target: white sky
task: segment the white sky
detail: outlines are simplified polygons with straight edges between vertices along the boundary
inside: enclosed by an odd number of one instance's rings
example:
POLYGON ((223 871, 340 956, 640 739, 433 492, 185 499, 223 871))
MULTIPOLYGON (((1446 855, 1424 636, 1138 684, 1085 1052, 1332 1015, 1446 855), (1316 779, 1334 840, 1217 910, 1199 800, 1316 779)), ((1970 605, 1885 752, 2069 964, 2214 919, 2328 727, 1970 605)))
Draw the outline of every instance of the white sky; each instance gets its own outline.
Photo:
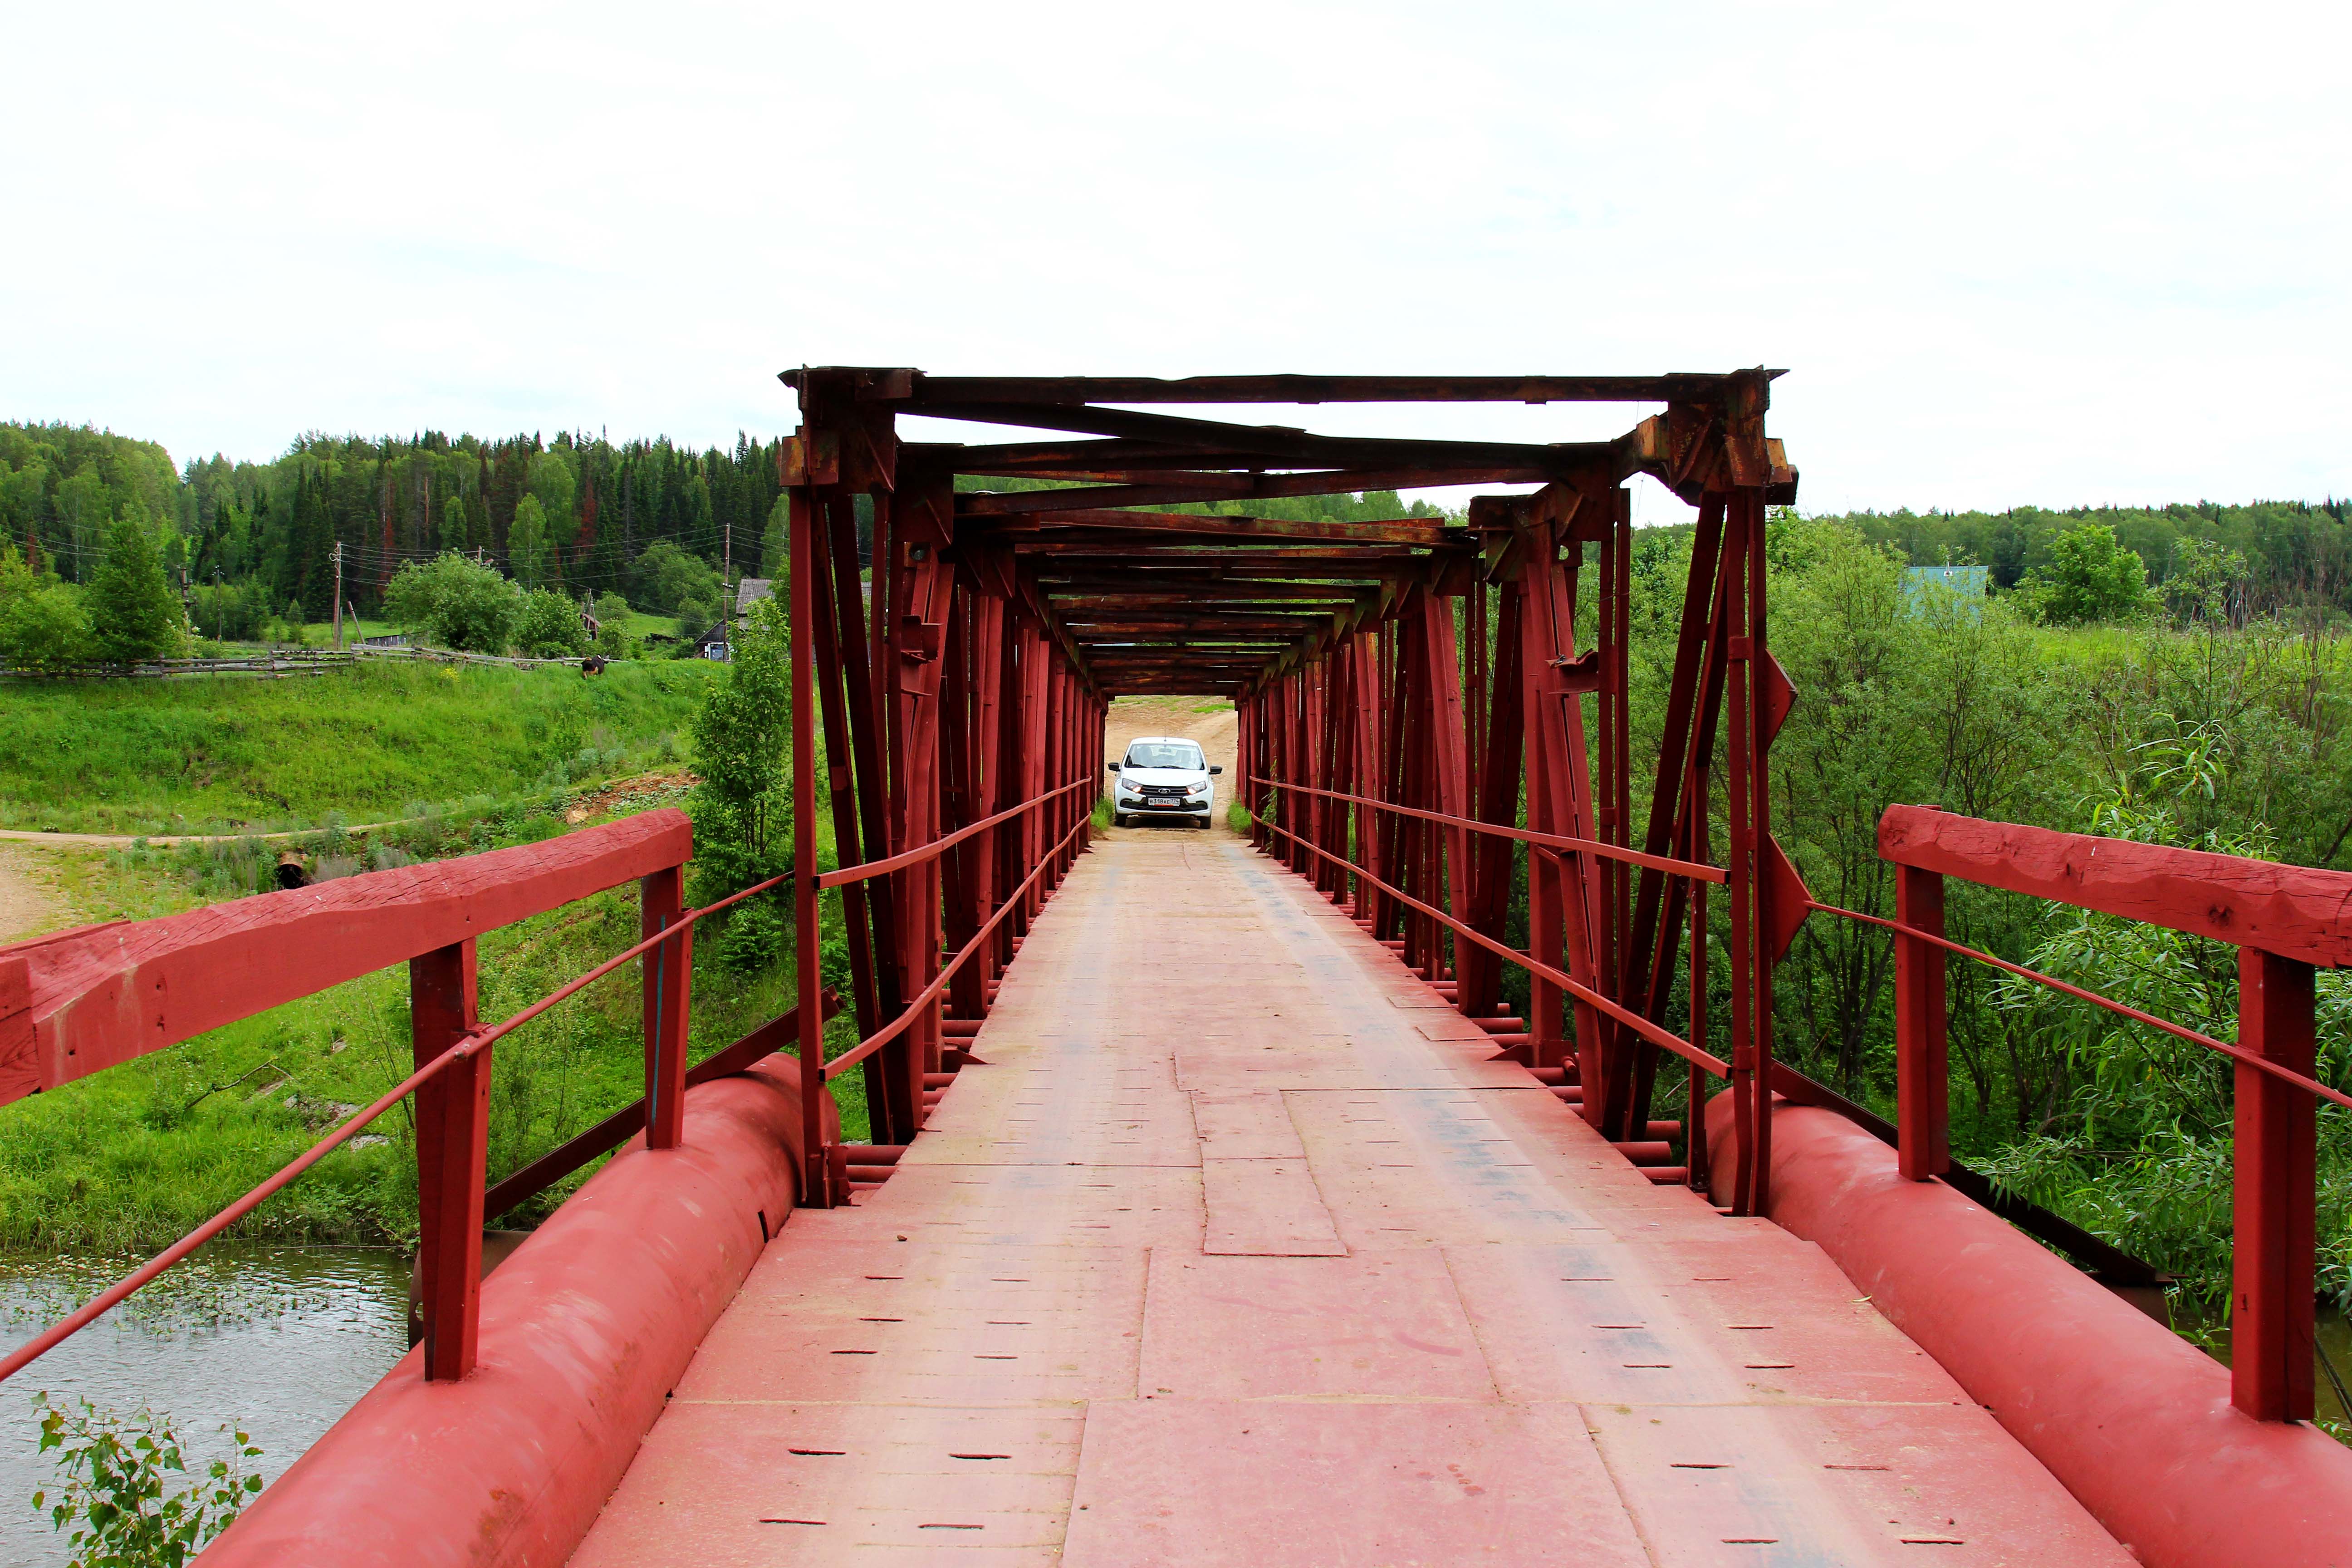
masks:
MULTIPOLYGON (((907 363, 940 373, 1641 372, 1783 365, 1771 423, 1803 471, 1807 510, 2307 497, 2352 492, 2352 163, 2345 7, 2190 5, 47 5, 12 15, 0 132, 13 155, 0 253, 0 417, 87 420, 193 454, 269 457, 299 430, 594 430, 720 443, 794 422, 776 370, 798 363, 907 363)), ((1639 408, 1275 409, 1251 417, 1336 430, 1572 439, 1624 428, 1639 408)))

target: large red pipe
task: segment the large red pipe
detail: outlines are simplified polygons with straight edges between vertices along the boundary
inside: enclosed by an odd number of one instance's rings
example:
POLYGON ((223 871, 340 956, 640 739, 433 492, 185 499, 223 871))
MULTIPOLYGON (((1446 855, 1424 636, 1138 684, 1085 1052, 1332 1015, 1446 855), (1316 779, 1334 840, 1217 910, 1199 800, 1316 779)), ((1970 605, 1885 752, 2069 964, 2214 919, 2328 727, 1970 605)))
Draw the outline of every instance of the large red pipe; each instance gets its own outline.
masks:
POLYGON ((684 1147, 650 1152, 633 1140, 483 1283, 478 1370, 459 1384, 425 1382, 419 1351, 407 1355, 204 1553, 205 1567, 465 1568, 563 1563, 592 1525, 697 1348, 794 1205, 799 1125, 798 1062, 776 1055, 744 1074, 696 1086, 684 1098, 684 1147))
MULTIPOLYGON (((2352 1452, 2312 1426, 2253 1421, 2232 1407, 2228 1370, 1995 1215, 1940 1183, 1904 1181, 1890 1148, 1834 1112, 1779 1103, 1774 1117, 1769 1217, 1818 1245, 1892 1322, 1930 1354, 2111 1531, 2151 1568, 2342 1568, 2352 1562, 2352 1452)), ((1710 1101, 1706 1124, 1717 1173, 1728 1173, 1731 1119, 1727 1092, 1710 1101)))

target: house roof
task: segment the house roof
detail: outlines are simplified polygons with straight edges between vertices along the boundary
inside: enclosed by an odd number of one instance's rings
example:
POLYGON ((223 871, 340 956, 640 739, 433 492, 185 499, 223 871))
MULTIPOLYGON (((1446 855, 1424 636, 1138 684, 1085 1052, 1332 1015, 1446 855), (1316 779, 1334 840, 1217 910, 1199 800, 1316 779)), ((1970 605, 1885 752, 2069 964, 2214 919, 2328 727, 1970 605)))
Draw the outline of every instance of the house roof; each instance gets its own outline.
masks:
POLYGON ((736 610, 738 614, 746 613, 752 605, 773 596, 773 580, 746 576, 738 582, 736 610))

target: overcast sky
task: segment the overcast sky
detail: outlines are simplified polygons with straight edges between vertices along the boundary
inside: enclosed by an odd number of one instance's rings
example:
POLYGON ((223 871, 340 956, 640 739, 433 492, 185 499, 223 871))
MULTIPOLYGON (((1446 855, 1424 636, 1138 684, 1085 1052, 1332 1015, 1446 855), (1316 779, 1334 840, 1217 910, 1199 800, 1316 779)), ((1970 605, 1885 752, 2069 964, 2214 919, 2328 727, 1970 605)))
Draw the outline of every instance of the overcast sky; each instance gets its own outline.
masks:
MULTIPOLYGON (((2318 497, 2352 492, 2352 211, 2346 8, 2213 5, 48 5, 12 15, 0 130, 12 154, 0 261, 0 418, 88 420, 191 455, 272 456, 297 432, 595 430, 719 443, 794 423, 777 370, 798 363, 905 363, 941 373, 1640 372, 1785 365, 1771 418, 1801 468, 1807 510, 2318 497)), ((1324 409, 1252 416, 1331 430, 1578 438, 1626 426, 1641 408, 1324 409)))

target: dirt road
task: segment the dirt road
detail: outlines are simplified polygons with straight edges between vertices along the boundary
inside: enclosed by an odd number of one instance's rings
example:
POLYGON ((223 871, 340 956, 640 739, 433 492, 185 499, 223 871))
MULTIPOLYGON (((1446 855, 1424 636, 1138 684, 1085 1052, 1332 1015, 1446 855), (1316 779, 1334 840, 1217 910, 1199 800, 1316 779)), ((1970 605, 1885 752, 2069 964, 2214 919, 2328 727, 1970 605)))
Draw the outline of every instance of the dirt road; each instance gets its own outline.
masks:
MULTIPOLYGON (((1210 763, 1224 770, 1216 779, 1216 808, 1212 815, 1212 832, 1228 833, 1225 806, 1234 799, 1236 783, 1237 714, 1229 702, 1218 698, 1122 699, 1113 703, 1107 717, 1105 761, 1118 761, 1131 740, 1144 735, 1189 738, 1201 745, 1210 763), (1198 710, 1217 703, 1212 711, 1198 710)), ((1156 823, 1148 826, 1111 830, 1121 835, 1198 830, 1170 823, 1156 823)))

